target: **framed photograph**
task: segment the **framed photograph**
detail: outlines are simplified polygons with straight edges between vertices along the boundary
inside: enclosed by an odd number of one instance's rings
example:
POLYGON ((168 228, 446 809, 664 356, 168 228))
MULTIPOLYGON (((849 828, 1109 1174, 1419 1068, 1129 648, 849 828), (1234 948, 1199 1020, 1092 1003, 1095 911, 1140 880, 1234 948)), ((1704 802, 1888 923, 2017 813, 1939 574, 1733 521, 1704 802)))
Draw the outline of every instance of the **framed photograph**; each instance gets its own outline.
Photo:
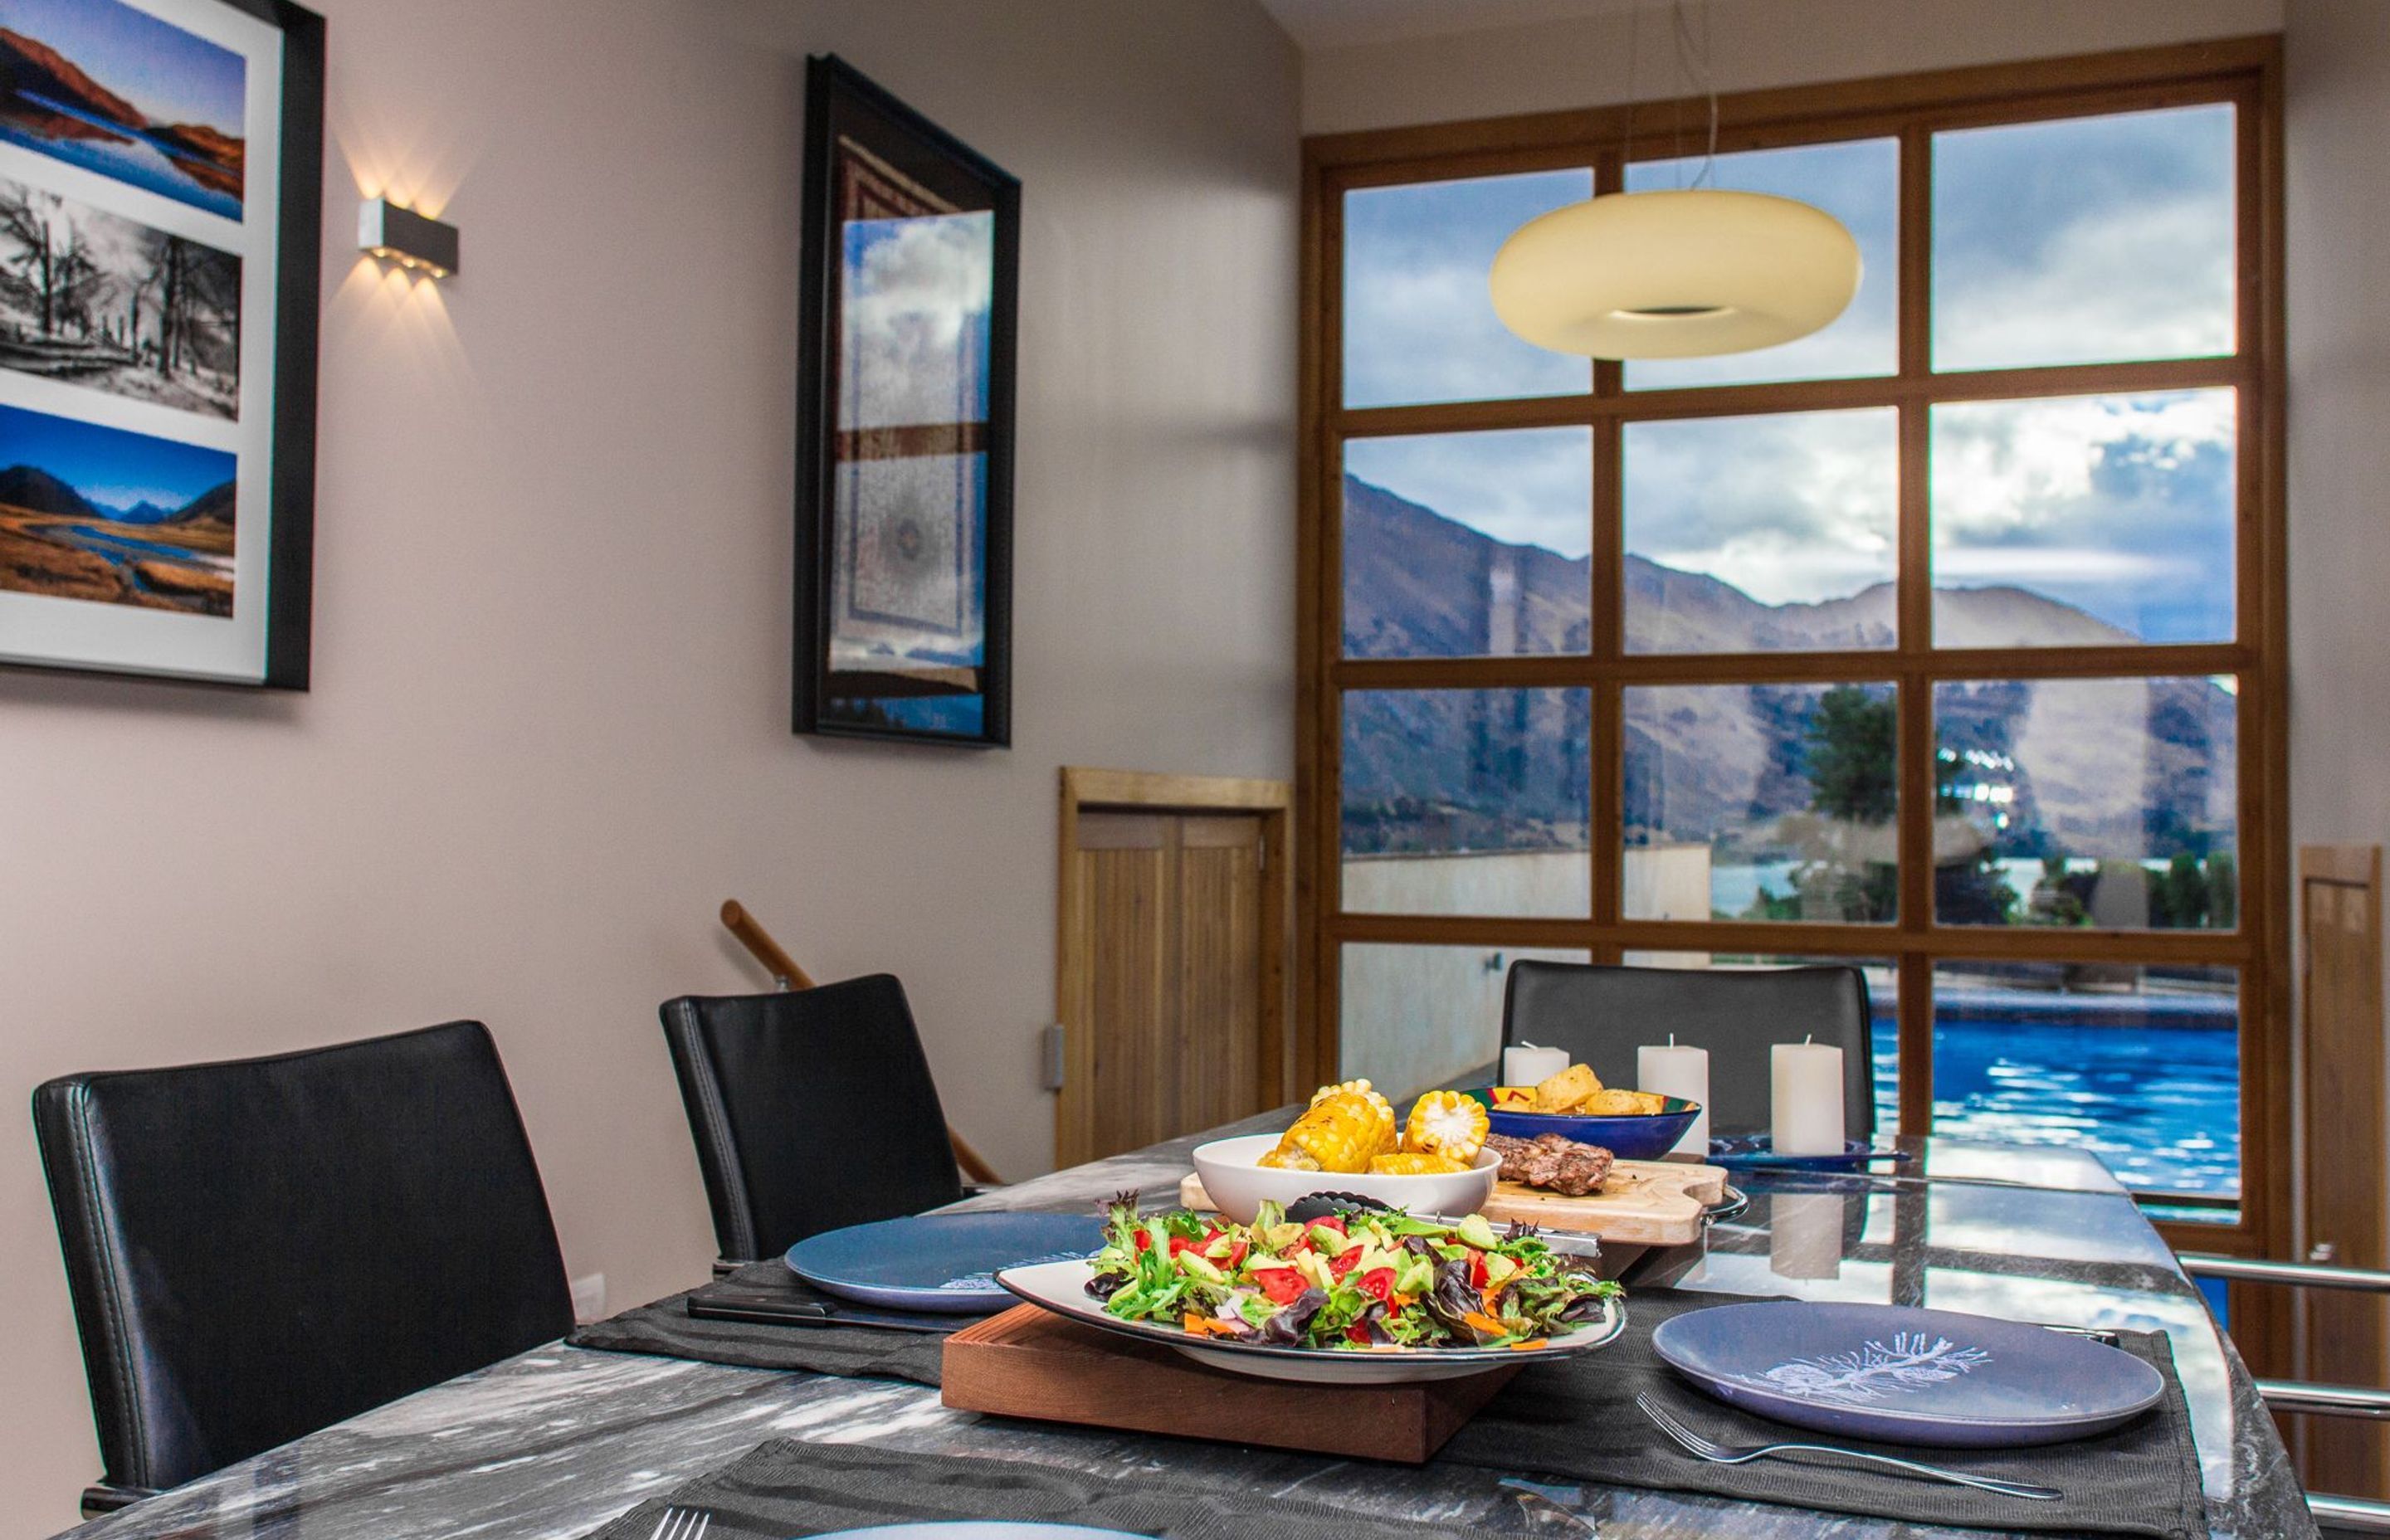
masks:
POLYGON ((831 56, 808 60, 793 694, 795 731, 983 746, 1009 744, 1011 498, 1019 181, 831 56))
POLYGON ((308 678, 325 40, 322 18, 284 0, 0 0, 0 662, 304 689, 308 678))

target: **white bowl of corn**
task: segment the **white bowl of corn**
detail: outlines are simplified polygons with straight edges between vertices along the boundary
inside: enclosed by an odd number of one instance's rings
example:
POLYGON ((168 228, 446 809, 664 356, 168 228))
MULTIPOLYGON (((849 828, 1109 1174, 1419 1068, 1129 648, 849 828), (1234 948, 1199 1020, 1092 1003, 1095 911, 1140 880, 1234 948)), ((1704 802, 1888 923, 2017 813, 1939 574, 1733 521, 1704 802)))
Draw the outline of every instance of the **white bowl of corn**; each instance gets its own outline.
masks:
POLYGON ((1400 1124, 1390 1103, 1363 1079, 1320 1088, 1304 1112, 1286 1133, 1219 1139, 1196 1148, 1192 1158, 1205 1192, 1220 1213, 1237 1223, 1251 1223, 1264 1200, 1287 1204, 1318 1192, 1360 1195, 1419 1214, 1457 1217, 1479 1211, 1492 1195, 1500 1158, 1484 1146, 1488 1125, 1483 1106, 1458 1092, 1439 1091, 1422 1095, 1400 1124))

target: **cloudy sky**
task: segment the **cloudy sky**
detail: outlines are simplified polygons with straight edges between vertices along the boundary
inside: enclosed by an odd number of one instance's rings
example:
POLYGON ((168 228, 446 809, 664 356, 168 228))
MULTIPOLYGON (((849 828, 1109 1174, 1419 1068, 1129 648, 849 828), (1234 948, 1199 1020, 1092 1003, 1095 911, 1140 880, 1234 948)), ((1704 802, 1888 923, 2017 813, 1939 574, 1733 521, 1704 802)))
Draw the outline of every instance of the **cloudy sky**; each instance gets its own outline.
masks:
POLYGON ((993 289, 994 215, 986 211, 911 218, 848 221, 844 226, 843 317, 845 374, 839 426, 845 429, 975 421, 986 417, 988 342, 993 289))
MULTIPOLYGON (((2214 354, 2232 347, 2231 108, 2219 106, 1946 134, 1936 138, 1934 360, 1949 369, 2214 354)), ((1935 581, 1947 586, 2017 584, 2057 597, 2156 642, 2230 635, 2233 403, 2229 391, 1945 407, 1933 420, 1935 581)), ((1815 601, 1853 593, 1893 575, 1895 477, 1891 413, 1874 410, 1638 425, 1625 443, 1628 550, 1719 577, 1770 603, 1815 601)), ((1504 331, 1485 297, 1485 271, 1503 237, 1526 218, 1589 194, 1587 173, 1563 172, 1353 192, 1347 206, 1345 397, 1351 406, 1561 394, 1589 388, 1585 362, 1533 348, 1504 331)), ((1721 156, 1712 184, 1800 197, 1836 212, 1859 238, 1866 273, 1850 311, 1816 337, 1752 354, 1629 366, 1629 388, 1879 374, 1893 368, 1897 154, 1890 140, 1721 156)), ((1347 470, 1501 538, 1582 557, 1589 547, 1590 466, 1583 430, 1547 430, 1352 441, 1347 470)), ((1685 186, 1699 162, 1637 167, 1637 187, 1685 186)))

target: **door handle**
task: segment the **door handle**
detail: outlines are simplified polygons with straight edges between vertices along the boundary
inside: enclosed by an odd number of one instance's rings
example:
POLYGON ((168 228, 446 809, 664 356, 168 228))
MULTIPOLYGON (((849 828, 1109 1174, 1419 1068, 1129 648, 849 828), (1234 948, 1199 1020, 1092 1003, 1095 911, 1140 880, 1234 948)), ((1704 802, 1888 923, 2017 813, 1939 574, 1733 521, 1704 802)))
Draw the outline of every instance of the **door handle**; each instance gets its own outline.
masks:
POLYGON ((2308 1263, 2318 1264, 2330 1264, 2334 1261, 2336 1254, 2336 1247, 2331 1242, 2318 1242, 2310 1248, 2306 1259, 2308 1263))

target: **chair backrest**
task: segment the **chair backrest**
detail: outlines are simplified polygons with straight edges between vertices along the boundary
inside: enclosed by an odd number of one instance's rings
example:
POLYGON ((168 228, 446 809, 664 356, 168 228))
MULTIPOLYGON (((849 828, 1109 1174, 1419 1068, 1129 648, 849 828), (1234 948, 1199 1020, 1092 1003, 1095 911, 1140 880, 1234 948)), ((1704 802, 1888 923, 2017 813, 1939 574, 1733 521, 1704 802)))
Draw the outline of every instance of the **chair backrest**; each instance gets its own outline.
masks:
POLYGON ((964 1192, 934 1084, 901 983, 884 973, 777 994, 672 999, 660 1007, 725 1260, 746 1261, 777 1255, 797 1240, 825 1230, 911 1213, 958 1200, 964 1192))
POLYGON ((569 1287, 539 1174, 495 1047, 482 1023, 464 1021, 341 1046, 250 1060, 63 1077, 35 1090, 32 1111, 59 1232, 109 1480, 125 1487, 169 1488, 374 1406, 558 1337, 572 1326, 569 1287))
POLYGON ((1669 1041, 1709 1050, 1711 1126, 1714 1134, 1766 1132, 1772 1119, 1770 1046, 1810 1039, 1844 1049, 1845 1125, 1852 1138, 1871 1138, 1875 1124, 1870 1007, 1864 975, 1852 966, 1747 969, 1632 968, 1519 960, 1509 970, 1502 1039, 1562 1048, 1590 1066, 1606 1085, 1634 1086, 1638 1046, 1669 1041))

